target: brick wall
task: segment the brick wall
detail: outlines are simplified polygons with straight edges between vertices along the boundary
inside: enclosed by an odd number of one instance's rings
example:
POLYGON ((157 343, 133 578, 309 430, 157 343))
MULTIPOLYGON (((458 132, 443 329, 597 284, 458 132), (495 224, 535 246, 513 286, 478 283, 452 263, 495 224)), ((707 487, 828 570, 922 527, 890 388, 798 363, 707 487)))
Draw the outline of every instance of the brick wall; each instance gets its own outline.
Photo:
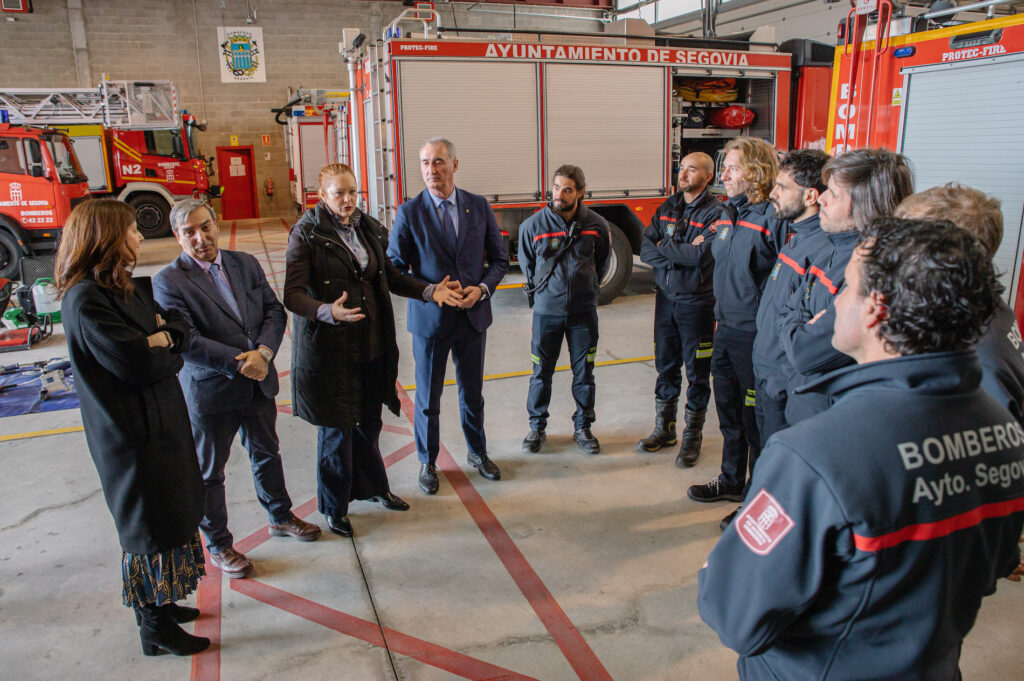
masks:
MULTIPOLYGON (((216 147, 229 145, 230 135, 238 135, 240 145, 253 145, 261 216, 295 216, 289 193, 283 127, 276 124, 269 109, 284 105, 288 87, 347 89, 347 69, 337 49, 343 27, 359 27, 369 37, 381 36, 382 28, 403 9, 400 3, 356 0, 294 0, 274 3, 258 2, 255 25, 263 28, 267 83, 220 83, 217 27, 245 25, 246 3, 239 0, 83 0, 69 3, 61 0, 36 0, 32 14, 0 15, 0 83, 7 87, 77 87, 97 85, 104 73, 111 80, 173 80, 177 85, 181 107, 207 120, 208 130, 196 136, 203 155, 214 156, 216 147), (79 85, 68 16, 79 4, 84 21, 91 80, 79 85), (275 196, 267 197, 263 190, 263 179, 272 177, 276 186, 275 196), (271 146, 263 147, 260 136, 270 134, 271 146)), ((601 31, 598 22, 570 17, 575 11, 556 8, 532 8, 547 14, 565 14, 566 19, 497 13, 510 7, 490 5, 467 12, 468 4, 440 6, 443 27, 510 29, 547 28, 558 30, 601 31)))

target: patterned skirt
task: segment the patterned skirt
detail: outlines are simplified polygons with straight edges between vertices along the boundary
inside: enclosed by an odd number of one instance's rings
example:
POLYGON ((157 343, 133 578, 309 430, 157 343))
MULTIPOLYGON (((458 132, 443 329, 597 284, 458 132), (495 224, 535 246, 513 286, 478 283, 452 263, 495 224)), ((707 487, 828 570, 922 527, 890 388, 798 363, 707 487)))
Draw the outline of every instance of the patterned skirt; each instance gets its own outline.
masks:
POLYGON ((184 598, 195 590, 201 577, 205 574, 205 562, 198 529, 193 539, 183 545, 162 552, 151 554, 134 554, 123 551, 122 564, 123 590, 122 595, 123 604, 128 607, 152 604, 165 605, 184 598))

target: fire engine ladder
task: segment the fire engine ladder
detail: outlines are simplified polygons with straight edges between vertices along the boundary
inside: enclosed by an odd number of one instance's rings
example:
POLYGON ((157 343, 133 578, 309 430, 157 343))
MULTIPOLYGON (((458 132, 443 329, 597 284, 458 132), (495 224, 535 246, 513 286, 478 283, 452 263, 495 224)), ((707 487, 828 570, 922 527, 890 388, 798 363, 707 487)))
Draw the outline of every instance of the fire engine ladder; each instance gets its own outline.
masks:
POLYGON ((181 126, 175 86, 171 81, 104 81, 96 88, 66 89, 29 88, 16 89, 0 88, 0 107, 7 110, 12 123, 38 126, 55 125, 98 124, 111 128, 136 129, 173 129, 181 126))
POLYGON ((877 87, 874 82, 879 72, 881 58, 888 52, 893 11, 892 0, 877 0, 877 27, 873 53, 865 62, 864 69, 870 62, 871 70, 869 75, 863 74, 860 62, 860 56, 864 35, 869 19, 869 13, 854 7, 848 12, 844 43, 844 56, 850 57, 850 66, 847 86, 848 100, 852 106, 856 98, 856 110, 868 113, 865 125, 856 130, 853 136, 854 148, 872 146, 872 126, 877 87), (864 107, 865 88, 868 92, 868 105, 864 107), (858 87, 858 83, 863 83, 863 87, 858 87))
POLYGON ((382 56, 383 49, 379 42, 368 45, 368 55, 370 64, 369 75, 370 123, 368 127, 368 153, 372 153, 374 159, 373 176, 367 179, 375 184, 377 218, 386 229, 390 229, 393 219, 393 205, 391 199, 394 186, 394 175, 392 171, 386 141, 390 122, 384 117, 385 105, 384 98, 390 96, 390 85, 387 78, 383 78, 381 73, 384 68, 382 56))

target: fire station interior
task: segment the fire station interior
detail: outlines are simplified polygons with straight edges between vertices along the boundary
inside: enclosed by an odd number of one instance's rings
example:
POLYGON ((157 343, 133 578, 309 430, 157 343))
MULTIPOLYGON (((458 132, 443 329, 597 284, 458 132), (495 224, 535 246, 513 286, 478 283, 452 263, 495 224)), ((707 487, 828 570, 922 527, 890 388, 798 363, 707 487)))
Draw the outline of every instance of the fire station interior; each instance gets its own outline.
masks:
MULTIPOLYGON (((836 118, 840 85, 830 72, 862 15, 872 40, 879 21, 892 20, 902 36, 932 29, 995 57, 1005 53, 993 30, 956 27, 996 21, 1003 36, 1020 27, 1019 4, 877 0, 860 15, 852 2, 809 0, 546 0, 419 3, 371 0, 139 0, 3 0, 0 15, 0 301, 0 653, 4 678, 29 680, 146 678, 155 680, 304 679, 426 681, 473 679, 664 681, 737 679, 737 657, 698 614, 698 574, 722 534, 720 522, 738 503, 695 503, 685 492, 719 473, 723 442, 713 402, 708 410, 700 459, 693 468, 676 467, 677 446, 644 453, 635 446, 654 426, 654 271, 639 258, 639 232, 674 186, 680 158, 700 150, 722 165, 721 148, 735 136, 761 137, 782 151, 803 146, 832 151, 855 132, 836 118), (317 507, 317 428, 293 415, 291 319, 274 362, 279 376, 276 429, 293 513, 324 530, 316 542, 271 536, 243 442, 236 437, 225 469, 227 506, 234 545, 254 566, 245 578, 231 579, 209 564, 195 592, 180 602, 201 612, 182 629, 212 642, 195 656, 143 655, 132 611, 121 603, 122 548, 90 453, 52 278, 62 219, 89 196, 120 199, 132 205, 145 238, 133 274, 150 278, 182 255, 167 221, 172 202, 188 196, 208 197, 217 216, 220 248, 254 255, 278 299, 283 298, 289 230, 318 197, 317 172, 327 162, 346 162, 357 170, 360 208, 391 227, 399 199, 423 189, 419 173, 402 160, 403 147, 431 126, 430 110, 402 116, 401 66, 389 71, 395 40, 449 49, 438 61, 468 64, 474 44, 595 46, 683 55, 681 63, 657 62, 664 94, 654 115, 661 133, 627 121, 649 120, 623 92, 603 91, 594 115, 623 117, 623 127, 589 137, 549 139, 551 115, 542 85, 528 98, 533 130, 463 124, 448 136, 468 149, 455 175, 456 187, 513 176, 515 159, 486 151, 519 134, 538 140, 537 169, 526 188, 490 198, 512 256, 518 225, 550 199, 551 177, 555 144, 580 151, 595 179, 629 163, 629 139, 657 135, 656 188, 612 186, 586 196, 618 229, 613 287, 602 294, 595 365, 597 455, 584 455, 573 440, 572 374, 564 344, 554 376, 547 440, 537 454, 524 451, 531 363, 531 310, 515 263, 491 298, 494 322, 487 331, 483 389, 488 456, 502 469, 500 481, 485 480, 468 461, 451 361, 441 405, 437 495, 422 493, 414 434, 415 365, 405 299, 394 296, 401 415, 385 412, 379 446, 392 492, 411 506, 404 514, 358 499, 348 507, 354 536, 332 534, 317 507), (741 62, 686 60, 686 52, 745 54, 741 62)), ((963 645, 960 667, 966 680, 1024 679, 1024 584, 1003 579, 983 606, 963 645)), ((959 179, 1002 197, 1007 220, 1005 284, 1011 296, 1019 285, 1022 172, 1018 164, 994 179, 957 161, 935 167, 919 143, 918 188, 959 179)), ((966 122, 944 113, 969 155, 990 169, 994 148, 1024 151, 1019 131, 1004 142, 970 137, 966 122)), ((486 84, 495 111, 519 106, 512 81, 486 84)), ((1014 81, 1002 81, 1000 102, 1024 104, 1017 60, 1014 81)), ((525 77, 553 79, 555 65, 542 57, 525 77)), ((441 80, 427 83, 440 101, 450 96, 441 80)), ((717 170, 710 191, 725 194, 717 170)))

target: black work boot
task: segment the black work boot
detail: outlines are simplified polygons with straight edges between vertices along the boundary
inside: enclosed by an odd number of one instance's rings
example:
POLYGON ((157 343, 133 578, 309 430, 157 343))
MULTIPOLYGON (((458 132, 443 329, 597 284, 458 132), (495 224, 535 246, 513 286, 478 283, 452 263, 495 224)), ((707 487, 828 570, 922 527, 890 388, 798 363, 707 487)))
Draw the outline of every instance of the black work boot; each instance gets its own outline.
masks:
POLYGON ((158 655, 163 650, 177 655, 193 655, 207 649, 210 644, 209 638, 193 636, 187 633, 175 622, 169 609, 163 606, 146 605, 134 607, 140 628, 140 636, 143 653, 147 656, 158 655))
POLYGON ((668 446, 672 446, 677 443, 676 424, 677 406, 678 400, 664 400, 656 398, 656 413, 654 431, 646 438, 639 440, 636 446, 638 451, 654 452, 668 446))
POLYGON ((574 431, 574 440, 580 450, 587 454, 593 455, 600 453, 600 445, 598 439, 594 437, 589 426, 584 426, 574 431))
POLYGON ((685 428, 682 434, 679 453, 675 462, 678 468, 691 467, 695 465, 701 453, 702 438, 702 429, 705 421, 706 409, 695 411, 685 408, 685 428))

